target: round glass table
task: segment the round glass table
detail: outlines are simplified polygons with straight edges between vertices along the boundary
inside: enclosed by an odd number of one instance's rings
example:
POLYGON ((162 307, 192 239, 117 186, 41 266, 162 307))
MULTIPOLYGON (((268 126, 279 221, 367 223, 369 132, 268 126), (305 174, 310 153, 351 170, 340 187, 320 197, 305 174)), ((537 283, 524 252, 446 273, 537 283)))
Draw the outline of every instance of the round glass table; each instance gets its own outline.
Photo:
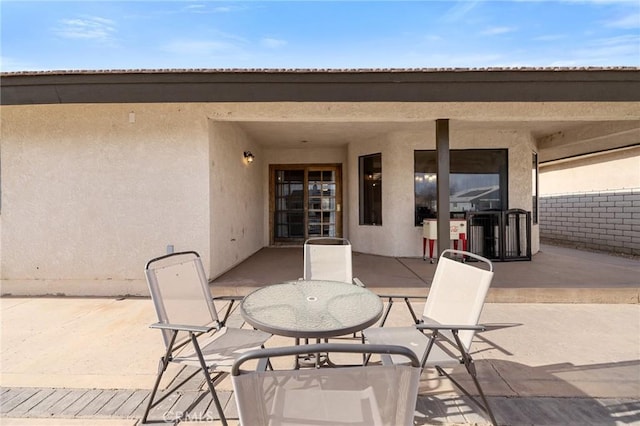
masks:
POLYGON ((299 338, 325 338, 349 334, 362 330, 374 324, 382 315, 383 303, 379 296, 367 289, 353 284, 331 281, 300 281, 271 285, 255 290, 244 298, 241 304, 241 314, 247 323, 258 329, 278 335, 299 338))

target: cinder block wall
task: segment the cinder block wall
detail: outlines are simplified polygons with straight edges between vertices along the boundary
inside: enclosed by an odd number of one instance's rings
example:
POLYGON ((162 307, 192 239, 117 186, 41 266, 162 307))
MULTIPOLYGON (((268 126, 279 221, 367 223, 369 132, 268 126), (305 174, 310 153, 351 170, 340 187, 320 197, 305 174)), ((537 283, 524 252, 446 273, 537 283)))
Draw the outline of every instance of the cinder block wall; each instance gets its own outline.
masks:
POLYGON ((567 244, 579 248, 586 248, 601 251, 633 255, 640 255, 640 189, 562 194, 540 197, 540 237, 542 242, 546 242, 567 244))

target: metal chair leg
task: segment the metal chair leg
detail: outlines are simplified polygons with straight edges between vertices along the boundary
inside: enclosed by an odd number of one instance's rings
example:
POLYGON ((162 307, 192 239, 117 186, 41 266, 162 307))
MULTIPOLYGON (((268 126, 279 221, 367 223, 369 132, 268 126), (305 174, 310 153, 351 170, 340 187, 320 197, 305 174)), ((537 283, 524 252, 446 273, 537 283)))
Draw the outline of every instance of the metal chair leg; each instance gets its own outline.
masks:
POLYGON ((149 397, 149 401, 146 408, 142 418, 142 424, 146 423, 147 418, 150 411, 154 404, 153 402, 162 377, 168 365, 176 338, 178 333, 177 331, 174 331, 172 335, 171 339, 169 343, 164 357, 160 359, 160 364, 158 370, 158 374, 153 388, 151 393, 149 397))
POLYGON ((476 376, 474 374, 470 374, 480 395, 482 402, 478 401, 477 398, 472 395, 458 382, 449 374, 443 370, 440 366, 435 366, 436 370, 437 370, 439 375, 447 377, 456 387, 462 391, 465 395, 488 415, 489 415, 491 422, 494 426, 499 426, 492 411, 489 405, 485 395, 478 381, 476 376))
POLYGON ((166 368, 166 364, 158 374, 153 388, 149 397, 149 401, 146 408, 141 421, 142 425, 146 423, 148 415, 150 411, 153 406, 153 402, 162 377, 166 368))
POLYGON ((221 422, 223 426, 228 426, 228 424, 225 416, 220 402, 216 392, 203 356, 200 348, 198 344, 197 339, 194 333, 190 333, 192 342, 197 355, 210 392, 212 396, 215 405, 220 417, 221 422))

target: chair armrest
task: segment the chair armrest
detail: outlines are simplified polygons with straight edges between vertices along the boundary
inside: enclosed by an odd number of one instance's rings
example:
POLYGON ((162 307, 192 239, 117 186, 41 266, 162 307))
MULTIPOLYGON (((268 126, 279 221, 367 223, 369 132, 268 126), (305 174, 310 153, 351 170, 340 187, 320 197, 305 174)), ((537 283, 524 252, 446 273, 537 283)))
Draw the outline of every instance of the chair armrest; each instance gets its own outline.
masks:
POLYGON ((242 301, 244 298, 244 296, 236 295, 224 295, 220 296, 216 296, 212 297, 212 301, 229 301, 225 314, 223 318, 220 322, 220 326, 225 326, 228 319, 231 314, 232 309, 236 301, 242 301))
POLYGON ((468 330, 483 331, 487 328, 481 325, 456 325, 446 324, 424 323, 420 323, 415 325, 416 328, 422 330, 426 329, 429 330, 468 330))
POLYGON ((406 295, 397 294, 389 295, 383 294, 379 294, 381 295, 377 295, 381 298, 392 299, 421 299, 426 300, 427 296, 406 295))
POLYGON ((199 333, 204 333, 209 332, 217 328, 216 326, 199 326, 179 324, 155 323, 150 325, 150 328, 160 329, 164 330, 183 331, 199 333))
POLYGON ((426 299, 426 297, 419 296, 401 295, 379 295, 379 297, 383 299, 387 299, 388 303, 381 320, 379 326, 383 327, 394 303, 394 299, 402 299, 407 307, 412 318, 414 323, 417 324, 419 321, 415 312, 411 304, 410 299, 426 299))
POLYGON ((325 343, 323 344, 317 344, 257 349, 244 352, 237 357, 232 367, 231 374, 237 377, 240 373, 240 366, 245 362, 254 359, 270 358, 303 354, 310 353, 331 353, 378 354, 392 354, 401 355, 407 358, 410 362, 412 366, 418 368, 421 364, 414 351, 408 347, 395 345, 369 344, 357 344, 325 343))
POLYGON ((365 287, 365 284, 358 278, 354 277, 353 279, 353 283, 358 286, 363 287, 365 287))
POLYGON ((224 295, 222 296, 214 296, 213 295, 212 300, 227 300, 234 301, 243 300, 244 296, 236 295, 224 295))

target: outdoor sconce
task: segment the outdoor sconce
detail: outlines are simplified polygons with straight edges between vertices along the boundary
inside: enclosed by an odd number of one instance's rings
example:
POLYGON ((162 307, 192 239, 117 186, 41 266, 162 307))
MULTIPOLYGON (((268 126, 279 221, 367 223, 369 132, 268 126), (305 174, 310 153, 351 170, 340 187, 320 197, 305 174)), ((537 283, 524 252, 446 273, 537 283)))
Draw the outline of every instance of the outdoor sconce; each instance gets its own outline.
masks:
POLYGON ((246 159, 247 163, 251 163, 253 162, 255 158, 253 154, 249 151, 245 151, 244 154, 244 158, 246 159))

